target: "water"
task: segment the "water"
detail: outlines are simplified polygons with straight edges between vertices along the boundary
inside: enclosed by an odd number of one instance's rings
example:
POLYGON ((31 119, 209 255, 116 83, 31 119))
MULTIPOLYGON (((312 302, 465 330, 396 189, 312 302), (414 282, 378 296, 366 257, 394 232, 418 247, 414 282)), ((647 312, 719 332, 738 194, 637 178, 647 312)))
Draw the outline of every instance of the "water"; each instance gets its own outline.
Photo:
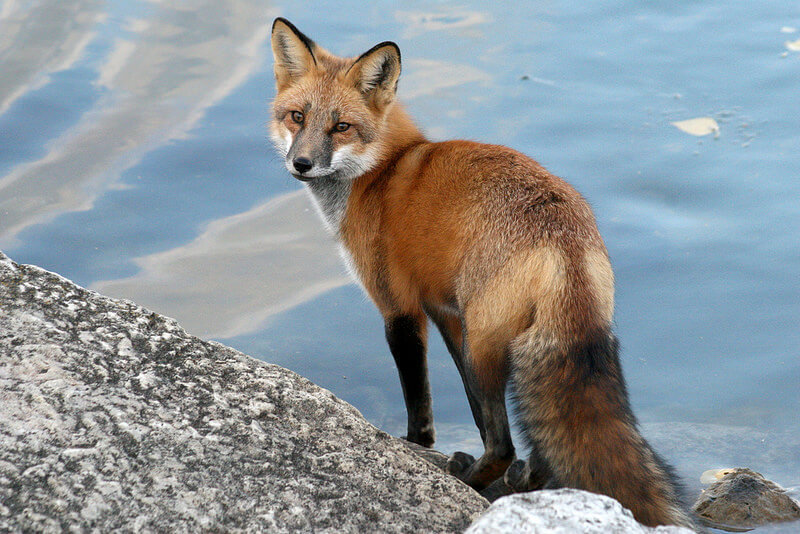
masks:
MULTIPOLYGON (((177 3, 83 0, 3 1, 0 6, 0 247, 17 261, 37 264, 106 294, 129 298, 179 320, 189 331, 297 371, 355 405, 372 422, 397 436, 404 431, 405 415, 399 386, 377 312, 347 277, 314 212, 267 142, 268 101, 273 95, 269 31, 273 17, 282 14, 325 47, 339 54, 358 54, 381 40, 397 40, 405 60, 399 95, 431 139, 465 138, 506 144, 529 154, 576 186, 592 202, 618 277, 616 321, 633 404, 647 434, 697 492, 700 472, 715 467, 747 465, 800 494, 800 353, 800 202, 800 54, 784 44, 800 39, 800 5, 788 2, 569 2, 485 3, 297 2, 187 0, 177 3), (700 117, 714 118, 719 135, 693 136, 670 123, 700 117)), ((429 355, 440 450, 481 452, 459 379, 441 341, 433 335, 429 355)))

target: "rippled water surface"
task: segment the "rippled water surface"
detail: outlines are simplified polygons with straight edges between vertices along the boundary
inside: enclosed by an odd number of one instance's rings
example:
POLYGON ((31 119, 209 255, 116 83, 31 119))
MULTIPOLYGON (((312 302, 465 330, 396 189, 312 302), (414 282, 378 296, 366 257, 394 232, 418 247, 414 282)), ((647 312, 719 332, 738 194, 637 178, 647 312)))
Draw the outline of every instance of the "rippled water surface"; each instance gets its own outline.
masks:
MULTIPOLYGON (((800 73, 800 5, 793 2, 526 2, 524 8, 509 2, 301 2, 187 0, 177 2, 74 0, 0 1, 0 247, 17 261, 38 264, 106 294, 129 298, 178 320, 190 331, 295 370, 355 405, 372 422, 397 436, 404 431, 405 415, 400 389, 377 312, 344 273, 335 250, 300 189, 267 142, 268 100, 274 95, 268 35, 273 17, 283 15, 332 52, 353 56, 386 39, 398 42, 404 54, 399 96, 431 139, 466 138, 506 144, 525 152, 576 186, 592 202, 617 274, 617 323, 632 400, 646 432, 696 490, 702 470, 747 464, 796 492, 800 484, 800 73), (695 118, 711 118, 717 129, 699 137, 672 124, 695 118)), ((440 340, 433 338, 429 355, 440 449, 481 451, 457 374, 440 340)))

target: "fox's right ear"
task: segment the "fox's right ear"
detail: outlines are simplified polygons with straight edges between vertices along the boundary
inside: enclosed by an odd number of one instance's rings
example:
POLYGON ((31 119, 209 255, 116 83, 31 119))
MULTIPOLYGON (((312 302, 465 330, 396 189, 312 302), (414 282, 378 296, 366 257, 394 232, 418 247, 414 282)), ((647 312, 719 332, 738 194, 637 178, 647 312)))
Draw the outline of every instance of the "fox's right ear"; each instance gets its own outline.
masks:
POLYGON ((294 25, 284 18, 276 18, 273 24, 271 40, 274 59, 274 71, 278 90, 282 89, 295 80, 300 78, 315 68, 316 60, 314 53, 316 46, 314 42, 297 29, 294 25))

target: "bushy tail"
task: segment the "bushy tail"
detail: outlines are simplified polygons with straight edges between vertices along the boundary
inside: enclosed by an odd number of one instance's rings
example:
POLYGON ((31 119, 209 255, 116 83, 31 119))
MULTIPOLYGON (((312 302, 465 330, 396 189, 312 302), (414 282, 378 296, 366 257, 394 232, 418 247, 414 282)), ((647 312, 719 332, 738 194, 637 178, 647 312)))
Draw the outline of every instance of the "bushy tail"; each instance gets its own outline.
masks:
POLYGON ((611 496, 633 512, 634 518, 646 525, 679 525, 694 528, 691 520, 683 510, 679 500, 678 489, 672 471, 651 448, 639 432, 631 410, 618 356, 618 341, 609 331, 600 331, 581 343, 562 343, 529 329, 514 343, 511 360, 518 414, 533 449, 530 461, 533 472, 549 472, 551 476, 550 486, 578 488, 611 496), (546 466, 536 466, 535 462, 545 462, 546 466))

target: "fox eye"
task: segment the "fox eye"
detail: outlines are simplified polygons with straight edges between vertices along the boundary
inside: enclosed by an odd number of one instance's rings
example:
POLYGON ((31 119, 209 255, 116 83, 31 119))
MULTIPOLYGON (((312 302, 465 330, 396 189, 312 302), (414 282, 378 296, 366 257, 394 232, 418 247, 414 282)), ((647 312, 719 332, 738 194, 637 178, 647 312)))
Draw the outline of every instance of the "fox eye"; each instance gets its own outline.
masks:
POLYGON ((293 111, 292 110, 291 115, 293 121, 298 124, 302 124, 304 120, 304 114, 301 112, 297 111, 293 111))
POLYGON ((340 122, 336 124, 335 129, 338 132, 342 132, 346 131, 350 128, 351 124, 344 122, 340 122))

